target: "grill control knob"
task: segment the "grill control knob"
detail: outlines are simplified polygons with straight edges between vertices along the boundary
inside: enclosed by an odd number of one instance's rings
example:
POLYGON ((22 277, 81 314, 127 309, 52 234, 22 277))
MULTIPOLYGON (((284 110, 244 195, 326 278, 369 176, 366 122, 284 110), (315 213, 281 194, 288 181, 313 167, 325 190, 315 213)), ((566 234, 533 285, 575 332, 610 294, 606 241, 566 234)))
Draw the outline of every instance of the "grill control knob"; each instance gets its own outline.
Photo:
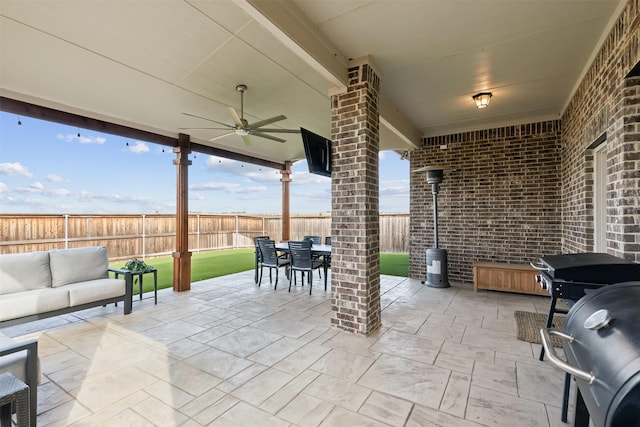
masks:
POLYGON ((548 290, 548 285, 546 281, 540 274, 536 275, 536 281, 540 286, 542 290, 548 290))
POLYGON ((598 330, 607 327, 612 319, 609 311, 605 309, 600 309, 593 313, 585 320, 584 325, 585 329, 598 330))

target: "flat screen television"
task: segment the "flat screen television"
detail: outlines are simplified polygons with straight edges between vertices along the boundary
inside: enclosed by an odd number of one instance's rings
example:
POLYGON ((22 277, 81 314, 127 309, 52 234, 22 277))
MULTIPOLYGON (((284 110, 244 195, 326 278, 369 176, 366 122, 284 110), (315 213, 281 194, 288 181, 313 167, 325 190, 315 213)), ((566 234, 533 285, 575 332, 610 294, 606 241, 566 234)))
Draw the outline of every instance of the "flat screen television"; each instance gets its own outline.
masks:
POLYGON ((323 137, 303 128, 300 128, 307 161, 310 174, 311 173, 331 177, 331 140, 323 137))

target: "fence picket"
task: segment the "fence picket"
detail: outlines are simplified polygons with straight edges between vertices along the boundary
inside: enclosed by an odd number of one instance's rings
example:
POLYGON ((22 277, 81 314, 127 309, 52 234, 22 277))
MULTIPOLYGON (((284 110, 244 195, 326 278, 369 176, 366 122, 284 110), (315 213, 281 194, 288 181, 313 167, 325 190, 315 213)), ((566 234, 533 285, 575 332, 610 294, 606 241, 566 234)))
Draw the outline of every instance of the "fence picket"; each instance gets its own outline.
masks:
MULTIPOLYGON (((0 214, 0 253, 16 253, 97 245, 106 246, 111 260, 138 258, 142 259, 168 255, 175 249, 175 216, 167 214, 61 215, 15 214, 0 214)), ((189 248, 194 252, 222 249, 253 247, 254 236, 268 235, 278 241, 282 232, 281 217, 274 215, 255 216, 249 215, 193 214, 189 216, 189 248)), ((380 252, 408 252, 409 214, 380 214, 380 252)), ((291 240, 301 239, 305 235, 331 236, 331 216, 319 214, 315 215, 291 215, 291 240)))

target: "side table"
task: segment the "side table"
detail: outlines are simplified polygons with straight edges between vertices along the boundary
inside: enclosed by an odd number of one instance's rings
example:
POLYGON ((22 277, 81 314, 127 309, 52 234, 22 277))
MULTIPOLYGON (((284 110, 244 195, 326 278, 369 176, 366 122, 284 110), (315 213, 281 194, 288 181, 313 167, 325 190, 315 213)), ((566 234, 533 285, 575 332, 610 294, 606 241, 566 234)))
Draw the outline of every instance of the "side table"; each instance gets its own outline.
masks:
POLYGON ((16 409, 17 427, 28 427, 30 424, 30 410, 29 387, 10 373, 7 372, 0 375, 0 427, 11 427, 12 404, 15 404, 16 409))
POLYGON ((114 272, 116 278, 118 278, 120 274, 131 273, 133 278, 138 277, 139 281, 139 297, 142 301, 143 287, 143 275, 149 273, 153 273, 154 279, 154 302, 157 306, 157 269, 153 267, 150 267, 145 270, 137 270, 117 269, 111 268, 110 271, 114 272))

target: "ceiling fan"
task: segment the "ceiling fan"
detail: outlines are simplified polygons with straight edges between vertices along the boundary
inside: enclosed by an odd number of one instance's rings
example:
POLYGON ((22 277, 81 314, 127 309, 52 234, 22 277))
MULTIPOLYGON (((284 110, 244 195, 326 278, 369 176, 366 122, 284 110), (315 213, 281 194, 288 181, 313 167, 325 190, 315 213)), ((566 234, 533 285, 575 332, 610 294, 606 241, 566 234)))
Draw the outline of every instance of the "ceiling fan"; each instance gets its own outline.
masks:
POLYGON ((179 128, 182 129, 217 129, 228 130, 229 132, 219 136, 210 139, 209 141, 213 141, 234 134, 241 136, 247 146, 251 145, 251 140, 248 135, 256 136, 283 143, 287 141, 283 139, 268 134, 271 133, 300 133, 300 129, 263 128, 265 126, 286 119, 286 115, 280 115, 276 116, 250 124, 244 117, 243 112, 243 103, 244 93, 248 90, 247 86, 243 84, 236 85, 236 91, 240 92, 240 115, 232 106, 227 108, 235 125, 231 125, 207 118, 187 113, 181 113, 188 116, 194 117, 212 122, 220 125, 224 127, 202 128, 179 128))

